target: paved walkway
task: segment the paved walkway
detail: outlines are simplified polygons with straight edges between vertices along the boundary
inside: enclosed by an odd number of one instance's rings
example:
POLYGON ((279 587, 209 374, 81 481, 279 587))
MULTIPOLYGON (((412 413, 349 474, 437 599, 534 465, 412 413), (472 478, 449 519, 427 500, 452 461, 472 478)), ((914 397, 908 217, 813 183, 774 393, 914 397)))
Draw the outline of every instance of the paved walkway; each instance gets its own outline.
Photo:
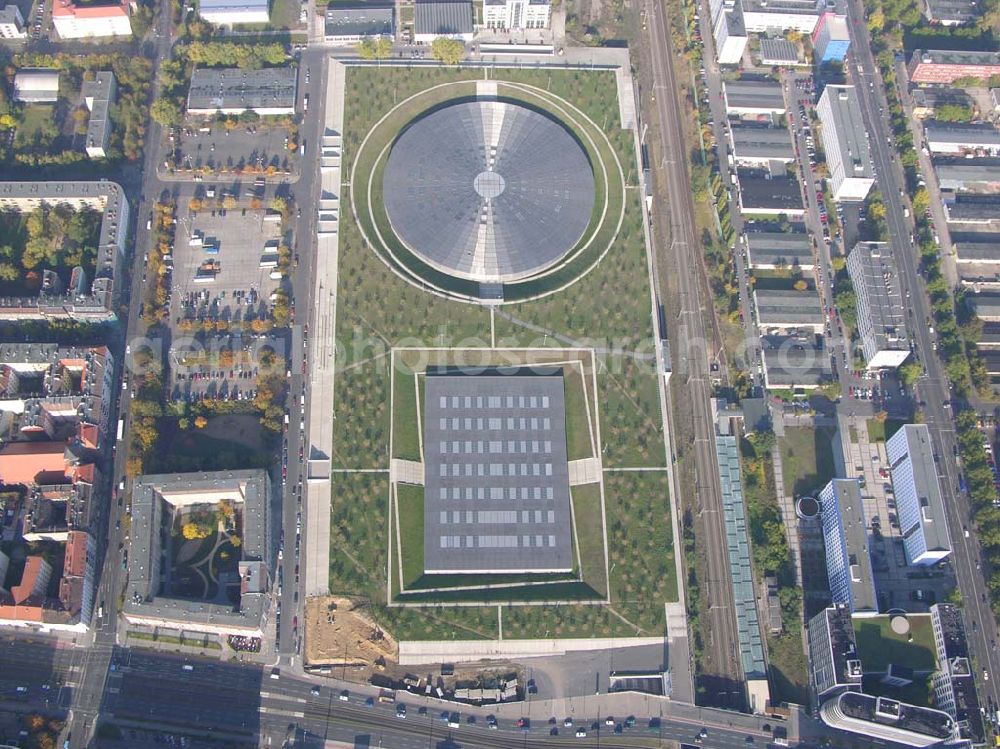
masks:
POLYGON ((330 59, 323 140, 320 165, 321 189, 318 211, 316 286, 311 321, 313 333, 310 337, 308 439, 310 457, 306 485, 306 529, 304 563, 305 596, 324 595, 329 591, 329 567, 331 504, 330 460, 333 453, 333 405, 335 368, 334 355, 336 324, 336 294, 339 253, 339 224, 343 115, 346 76, 344 65, 330 59))
POLYGON ((794 567, 796 585, 801 589, 803 584, 801 557, 801 550, 798 531, 798 520, 795 512, 794 498, 787 495, 784 490, 783 467, 779 448, 776 445, 772 452, 775 489, 777 499, 790 552, 790 556, 794 567))
POLYGON ((599 459, 591 457, 577 460, 570 461, 568 465, 569 481, 570 486, 592 483, 596 483, 601 480, 601 464, 599 459))
POLYGON ((624 646, 661 645, 665 642, 663 637, 648 637, 644 638, 563 638, 541 639, 487 640, 403 641, 399 643, 399 664, 404 665, 437 664, 444 662, 485 660, 514 660, 531 657, 561 655, 573 652, 619 648, 624 646))
POLYGON ((424 485, 424 464, 421 462, 394 458, 391 462, 390 473, 390 481, 418 485, 424 485))

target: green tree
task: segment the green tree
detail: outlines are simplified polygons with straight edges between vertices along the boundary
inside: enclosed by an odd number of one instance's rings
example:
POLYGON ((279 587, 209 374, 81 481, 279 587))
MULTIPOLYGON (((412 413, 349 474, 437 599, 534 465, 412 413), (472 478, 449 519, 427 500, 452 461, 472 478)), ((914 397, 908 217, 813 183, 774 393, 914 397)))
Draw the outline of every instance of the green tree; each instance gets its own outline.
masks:
POLYGON ((969 123, 974 115, 971 106, 954 103, 945 103, 936 107, 934 113, 935 119, 941 121, 969 123))
POLYGON ((182 118, 182 114, 179 105, 171 99, 164 98, 160 98, 154 101, 150 109, 150 115, 155 122, 164 127, 173 127, 179 124, 182 118))
POLYGON ((392 53, 392 40, 386 36, 379 36, 375 43, 374 56, 377 59, 388 59, 392 53))
POLYGON ((465 57, 465 46, 462 41, 455 39, 451 39, 444 37, 439 37, 434 40, 431 45, 431 54, 433 58, 447 65, 456 65, 465 57))
POLYGON ((901 382, 906 386, 912 386, 922 373, 922 366, 916 361, 912 359, 903 363, 898 370, 898 375, 901 382))

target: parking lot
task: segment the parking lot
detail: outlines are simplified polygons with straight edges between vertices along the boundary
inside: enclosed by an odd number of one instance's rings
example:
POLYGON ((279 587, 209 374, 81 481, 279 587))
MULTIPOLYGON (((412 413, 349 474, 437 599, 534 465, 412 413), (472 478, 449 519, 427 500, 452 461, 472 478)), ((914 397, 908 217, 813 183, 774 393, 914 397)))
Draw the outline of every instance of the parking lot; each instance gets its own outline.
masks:
POLYGON ((903 546, 903 541, 896 513, 896 507, 884 442, 870 441, 864 419, 855 419, 851 437, 857 436, 857 441, 845 440, 845 447, 850 446, 850 453, 845 456, 848 476, 862 478, 862 493, 866 515, 869 519, 870 543, 873 570, 880 599, 880 611, 895 607, 917 612, 926 611, 932 603, 946 601, 949 593, 957 585, 949 561, 928 569, 907 566, 903 546))
POLYGON ((167 169, 174 168, 183 174, 196 172, 222 174, 260 174, 286 177, 297 172, 299 160, 295 129, 273 124, 240 124, 234 128, 227 128, 223 122, 211 121, 207 123, 195 123, 188 127, 176 129, 171 135, 173 150, 167 169), (293 144, 297 150, 288 150, 293 144))
POLYGON ((265 219, 265 211, 238 207, 233 209, 203 210, 180 218, 174 251, 171 319, 195 318, 228 321, 244 321, 268 316, 271 295, 279 286, 280 280, 270 277, 277 268, 262 266, 262 255, 275 254, 280 241, 280 222, 265 219))

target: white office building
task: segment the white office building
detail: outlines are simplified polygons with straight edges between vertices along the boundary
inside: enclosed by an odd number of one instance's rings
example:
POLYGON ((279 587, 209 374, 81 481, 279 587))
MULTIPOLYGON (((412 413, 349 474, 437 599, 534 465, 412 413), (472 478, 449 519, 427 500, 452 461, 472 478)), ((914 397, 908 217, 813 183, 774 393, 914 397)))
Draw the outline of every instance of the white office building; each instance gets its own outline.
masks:
POLYGON ((819 495, 822 509, 822 522, 826 553, 826 563, 832 603, 837 604, 846 604, 853 615, 874 615, 878 613, 878 604, 870 555, 866 515, 861 495, 860 482, 856 479, 832 479, 819 495))
POLYGON ((816 27, 822 11, 826 10, 825 5, 814 0, 742 0, 741 4, 746 30, 751 33, 783 32, 792 30, 811 35, 816 27))
POLYGON ((847 269, 855 292, 857 303, 857 325, 867 369, 896 368, 906 360, 910 353, 910 345, 906 327, 906 315, 898 270, 887 243, 873 242, 860 242, 854 248, 847 259, 847 269))
POLYGON ((822 126, 822 138, 830 174, 830 185, 835 201, 864 201, 875 181, 868 140, 854 86, 830 85, 826 86, 817 106, 817 113, 822 126))
POLYGON ((129 4, 123 0, 107 5, 78 5, 67 0, 55 0, 52 10, 53 26, 61 39, 130 37, 132 33, 129 16, 130 10, 129 4))
POLYGON ((907 562, 912 565, 925 566, 936 564, 951 554, 951 543, 929 430, 925 424, 909 424, 902 427, 886 444, 893 489, 897 506, 897 514, 907 562))
POLYGON ((483 7, 483 23, 486 28, 493 30, 505 31, 531 29, 543 29, 548 28, 550 21, 551 5, 549 0, 484 0, 483 7))
POLYGON ((211 23, 230 27, 235 25, 246 24, 266 24, 270 21, 268 0, 199 0, 198 14, 205 20, 211 23))
POLYGON ((82 93, 87 107, 90 112, 85 146, 89 159, 106 158, 111 131, 110 105, 116 100, 117 84, 112 71, 98 71, 92 80, 85 81, 82 87, 82 93))
POLYGON ((27 32, 23 18, 17 5, 7 4, 0 12, 0 39, 23 39, 27 37, 27 32))
POLYGON ((716 48, 717 60, 720 65, 738 65, 742 60, 748 41, 748 37, 741 13, 738 8, 728 11, 722 11, 714 22, 713 31, 716 48))

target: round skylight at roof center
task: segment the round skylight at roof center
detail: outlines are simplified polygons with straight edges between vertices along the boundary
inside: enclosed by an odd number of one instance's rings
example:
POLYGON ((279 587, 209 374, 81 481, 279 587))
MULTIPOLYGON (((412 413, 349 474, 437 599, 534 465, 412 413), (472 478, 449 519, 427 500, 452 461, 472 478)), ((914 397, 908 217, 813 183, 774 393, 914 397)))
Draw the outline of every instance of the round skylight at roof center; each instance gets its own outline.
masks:
POLYGON ((547 115, 521 105, 499 101, 475 101, 449 105, 418 119, 403 131, 391 148, 383 177, 383 201, 392 228, 404 244, 428 264, 448 274, 487 283, 507 282, 533 276, 557 262, 577 244, 590 222, 595 200, 595 183, 592 168, 584 149, 564 126, 547 115))

